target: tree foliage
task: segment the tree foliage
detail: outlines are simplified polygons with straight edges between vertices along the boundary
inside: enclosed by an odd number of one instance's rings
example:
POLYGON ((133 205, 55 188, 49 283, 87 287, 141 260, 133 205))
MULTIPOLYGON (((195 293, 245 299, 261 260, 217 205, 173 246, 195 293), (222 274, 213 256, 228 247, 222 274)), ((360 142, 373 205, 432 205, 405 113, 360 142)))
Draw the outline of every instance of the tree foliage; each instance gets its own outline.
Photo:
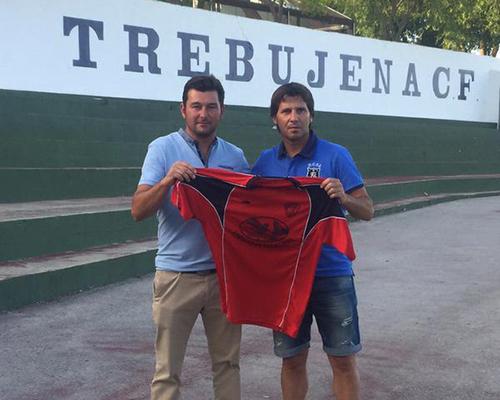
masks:
POLYGON ((412 25, 416 17, 422 14, 433 0, 339 0, 330 2, 331 5, 340 9, 344 14, 353 16, 356 22, 356 30, 359 35, 393 41, 400 41, 405 39, 408 26, 412 25))
MULTIPOLYGON (((356 35, 392 41, 410 42, 430 46, 462 51, 478 50, 483 54, 496 56, 500 42, 500 0, 293 0, 292 4, 300 6, 301 10, 309 15, 318 16, 326 15, 326 5, 354 19, 356 35)), ((287 0, 260 0, 263 4, 267 5, 275 22, 283 22, 287 0)), ((198 0, 196 3, 199 8, 213 9, 218 0, 198 0)), ((193 4, 193 0, 170 0, 179 4, 193 4)))
POLYGON ((446 0, 441 0, 447 12, 435 15, 434 20, 434 25, 442 27, 441 33, 443 41, 443 47, 456 50, 469 51, 475 49, 479 49, 482 54, 487 54, 495 56, 500 42, 500 0, 462 0, 458 1, 446 0))
POLYGON ((312 13, 318 13, 323 5, 329 6, 349 16, 355 20, 357 35, 393 41, 411 42, 430 46, 447 48, 455 50, 468 51, 479 48, 484 54, 496 55, 500 41, 500 0, 301 0, 305 10, 310 9, 312 13))
POLYGON ((283 19, 285 7, 285 1, 283 0, 262 0, 262 2, 268 6, 270 11, 273 16, 273 20, 276 22, 283 22, 283 19))

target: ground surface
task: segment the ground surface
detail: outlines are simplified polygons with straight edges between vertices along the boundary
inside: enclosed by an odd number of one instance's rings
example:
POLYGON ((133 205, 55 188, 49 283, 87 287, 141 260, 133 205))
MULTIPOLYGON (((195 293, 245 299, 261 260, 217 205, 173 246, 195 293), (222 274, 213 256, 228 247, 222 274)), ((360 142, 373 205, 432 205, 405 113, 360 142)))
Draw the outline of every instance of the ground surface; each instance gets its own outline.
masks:
MULTIPOLYGON (((398 214, 380 217, 368 223, 355 223, 351 225, 358 255, 356 267, 359 307, 364 348, 359 357, 364 400, 500 400, 500 289, 500 197, 490 197, 452 202, 398 214)), ((153 365, 153 328, 150 315, 151 275, 44 304, 34 305, 0 315, 0 400, 147 400, 153 365)), ((279 399, 279 360, 272 355, 271 334, 267 329, 246 326, 244 330, 241 359, 243 400, 279 399)), ((208 357, 201 323, 197 323, 190 341, 183 374, 184 400, 212 399, 208 357)), ((310 399, 319 400, 332 398, 329 393, 330 372, 317 333, 313 341, 309 359, 310 399)))

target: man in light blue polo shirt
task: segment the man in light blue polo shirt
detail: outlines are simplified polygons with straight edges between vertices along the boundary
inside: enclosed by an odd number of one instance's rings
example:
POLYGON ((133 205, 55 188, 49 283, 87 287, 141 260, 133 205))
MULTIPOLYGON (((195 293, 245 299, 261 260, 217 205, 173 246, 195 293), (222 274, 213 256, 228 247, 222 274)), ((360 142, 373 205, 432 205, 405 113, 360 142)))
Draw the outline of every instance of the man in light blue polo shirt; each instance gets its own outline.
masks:
MULTIPOLYGON (((323 341, 323 349, 327 354, 334 376, 333 387, 337 400, 359 400, 359 380, 354 355, 361 349, 353 274, 351 260, 331 246, 324 245, 316 270, 316 274, 307 309, 297 337, 293 338, 278 332, 273 333, 275 354, 283 358, 282 365, 281 381, 283 400, 304 400, 308 389, 306 365, 309 345, 312 320, 314 315, 323 341)), ((303 84, 291 83, 279 87, 272 95, 270 113, 282 139, 281 143, 273 148, 263 151, 253 167, 253 174, 268 176, 300 176, 325 177, 321 185, 331 198, 339 201, 343 208, 356 218, 367 220, 372 218, 374 212, 372 202, 364 186, 362 178, 348 150, 342 146, 318 138, 311 128, 311 124, 314 114, 314 101, 311 93, 303 84)))
POLYGON ((241 334, 241 327, 228 322, 220 307, 219 292, 214 263, 200 223, 195 218, 184 222, 177 208, 170 203, 170 190, 175 181, 188 181, 195 178, 195 169, 203 167, 223 168, 241 172, 248 172, 248 164, 241 149, 216 136, 216 129, 222 117, 224 106, 224 91, 220 82, 213 76, 196 76, 185 84, 180 110, 185 122, 185 128, 154 140, 149 146, 142 169, 142 174, 132 202, 132 217, 139 221, 156 213, 158 221, 158 250, 155 261, 156 270, 153 293, 153 317, 157 329, 155 349, 156 355, 156 366, 151 388, 151 400, 174 400, 180 397, 180 376, 188 339, 197 317, 201 314, 205 329, 212 365, 215 400, 240 400, 239 358, 241 334))

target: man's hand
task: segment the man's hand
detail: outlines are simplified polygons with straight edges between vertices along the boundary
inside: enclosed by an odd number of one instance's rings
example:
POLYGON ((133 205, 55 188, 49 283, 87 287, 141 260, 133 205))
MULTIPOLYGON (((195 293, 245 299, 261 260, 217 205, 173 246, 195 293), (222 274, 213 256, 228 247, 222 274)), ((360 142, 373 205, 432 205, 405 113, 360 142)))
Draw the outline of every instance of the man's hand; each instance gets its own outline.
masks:
POLYGON ((343 186, 340 180, 335 178, 327 178, 321 182, 320 187, 324 189, 328 196, 332 199, 337 198, 341 204, 345 203, 347 199, 347 195, 344 190, 343 186))
POLYGON ((346 193, 340 180, 335 178, 327 178, 321 182, 320 187, 324 189, 328 196, 332 199, 337 199, 344 208, 354 217, 358 219, 369 220, 374 217, 374 212, 373 203, 367 192, 365 187, 361 187, 352 191, 348 194, 346 193))
POLYGON ((184 181, 188 182, 195 178, 196 169, 190 164, 186 162, 182 161, 178 161, 173 164, 169 170, 166 176, 162 180, 162 184, 169 187, 177 181, 184 181))
POLYGON ((178 181, 184 181, 188 182, 195 178, 196 169, 188 163, 183 161, 178 161, 171 166, 166 176, 155 185, 153 186, 143 184, 138 186, 132 200, 131 213, 134 220, 139 221, 152 215, 160 208, 165 199, 165 197, 169 188, 178 181))

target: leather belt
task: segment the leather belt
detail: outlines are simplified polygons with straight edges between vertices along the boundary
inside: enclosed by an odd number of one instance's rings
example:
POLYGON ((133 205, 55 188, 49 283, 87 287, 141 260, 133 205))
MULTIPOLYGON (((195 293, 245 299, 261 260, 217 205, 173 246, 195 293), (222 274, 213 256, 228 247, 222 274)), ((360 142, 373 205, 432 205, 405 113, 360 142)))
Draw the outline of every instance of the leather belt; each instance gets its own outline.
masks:
POLYGON ((215 273, 216 271, 215 269, 211 269, 209 270, 191 271, 184 271, 181 273, 194 274, 205 275, 209 275, 215 273))

